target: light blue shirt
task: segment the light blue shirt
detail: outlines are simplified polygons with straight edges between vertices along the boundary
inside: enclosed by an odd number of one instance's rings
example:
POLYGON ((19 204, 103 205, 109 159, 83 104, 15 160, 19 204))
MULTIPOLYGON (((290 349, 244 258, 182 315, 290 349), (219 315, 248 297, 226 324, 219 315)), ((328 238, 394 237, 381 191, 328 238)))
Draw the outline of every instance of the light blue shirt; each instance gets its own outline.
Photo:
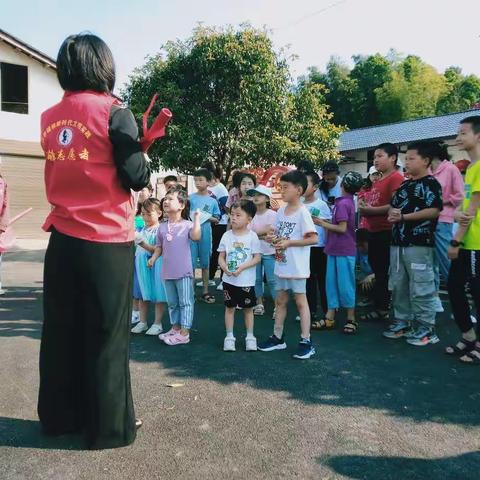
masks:
POLYGON ((328 204, 328 199, 329 197, 333 197, 336 199, 342 196, 341 185, 342 179, 339 175, 336 185, 330 189, 329 188, 328 195, 327 195, 322 191, 319 189, 316 193, 318 198, 319 198, 328 204))
MULTIPOLYGON (((309 203, 304 202, 304 206, 306 207, 310 214, 316 217, 326 220, 331 220, 332 216, 330 209, 325 201, 321 199, 317 199, 313 202, 309 203)), ((316 225, 315 226, 318 236, 318 243, 313 247, 324 247, 326 242, 326 233, 324 228, 320 226, 316 225)))
MULTIPOLYGON (((199 195, 198 193, 194 193, 189 196, 190 204, 190 210, 191 214, 198 209, 208 213, 219 220, 221 218, 221 214, 219 206, 217 200, 213 198, 208 195, 199 195)), ((206 222, 204 223, 210 225, 210 222, 206 222)))

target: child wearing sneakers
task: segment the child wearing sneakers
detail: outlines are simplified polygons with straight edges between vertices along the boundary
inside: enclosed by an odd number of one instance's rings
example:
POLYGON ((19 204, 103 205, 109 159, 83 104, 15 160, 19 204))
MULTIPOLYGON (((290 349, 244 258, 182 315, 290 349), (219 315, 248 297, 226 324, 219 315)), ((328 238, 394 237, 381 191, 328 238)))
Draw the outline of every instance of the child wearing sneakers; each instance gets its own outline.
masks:
POLYGON ((266 239, 274 245, 276 252, 275 273, 277 281, 276 313, 273 335, 267 340, 258 345, 259 350, 267 352, 286 348, 283 332, 284 324, 287 312, 287 305, 289 297, 289 289, 293 292, 301 321, 301 340, 297 351, 292 357, 299 359, 306 359, 315 354, 315 350, 310 339, 310 312, 306 295, 306 280, 310 274, 310 247, 318 243, 318 235, 310 214, 302 203, 301 199, 307 188, 307 177, 301 171, 293 170, 282 175, 280 179, 280 187, 282 198, 286 205, 280 208, 277 213, 275 229, 266 239))
POLYGON ((167 332, 159 335, 159 339, 171 346, 186 344, 190 343, 190 331, 192 326, 194 313, 193 268, 189 253, 191 241, 197 241, 201 239, 200 211, 195 211, 193 224, 189 219, 189 207, 187 193, 181 186, 177 186, 169 190, 164 199, 164 209, 168 217, 167 222, 161 223, 158 229, 154 253, 147 265, 152 268, 163 257, 162 279, 164 283, 172 328, 167 332))
POLYGON ((210 304, 215 303, 215 297, 209 293, 208 289, 209 285, 209 268, 212 249, 212 225, 218 224, 221 214, 218 202, 215 198, 211 197, 208 188, 213 176, 209 170, 205 169, 199 169, 194 174, 194 181, 197 192, 189 195, 190 209, 193 212, 199 209, 202 213, 201 220, 201 240, 198 242, 191 242, 191 255, 194 270, 198 259, 202 273, 203 290, 201 298, 204 302, 210 304))
POLYGON ((392 299, 395 322, 382 334, 387 338, 394 339, 405 337, 410 345, 421 346, 436 343, 440 340, 434 332, 437 300, 434 264, 434 253, 435 231, 438 217, 443 206, 441 186, 435 178, 429 174, 429 168, 433 159, 431 142, 418 142, 408 146, 405 161, 405 166, 409 178, 400 185, 392 199, 388 219, 393 225, 392 234, 392 244, 390 252, 390 266, 389 287, 392 292, 392 299))
POLYGON ((225 317, 226 337, 224 341, 223 351, 235 351, 235 337, 233 336, 234 318, 236 307, 243 309, 245 324, 247 332, 246 341, 246 351, 257 351, 257 343, 253 333, 254 323, 253 307, 256 303, 255 289, 256 275, 256 266, 261 260, 261 251, 260 242, 256 233, 247 228, 255 215, 256 211, 255 205, 250 200, 240 200, 231 206, 230 213, 231 230, 227 231, 222 237, 218 248, 219 254, 219 264, 223 272, 223 289, 225 305, 225 317))

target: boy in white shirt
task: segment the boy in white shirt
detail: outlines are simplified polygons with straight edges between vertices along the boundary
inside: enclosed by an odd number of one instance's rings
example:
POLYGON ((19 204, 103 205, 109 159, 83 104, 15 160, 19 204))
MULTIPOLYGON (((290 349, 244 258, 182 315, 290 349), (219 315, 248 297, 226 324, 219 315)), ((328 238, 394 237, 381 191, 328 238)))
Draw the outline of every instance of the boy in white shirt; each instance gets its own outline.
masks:
POLYGON ((258 349, 267 352, 286 348, 283 332, 284 323, 287 312, 287 305, 289 297, 289 289, 293 292, 301 323, 301 340, 297 351, 292 357, 299 359, 306 359, 315 354, 315 350, 310 339, 310 312, 306 295, 306 280, 310 275, 310 247, 318 243, 318 236, 311 215, 303 205, 301 199, 307 188, 307 178, 304 173, 294 170, 283 175, 280 179, 280 184, 282 199, 288 204, 278 210, 275 231, 267 238, 274 246, 276 250, 275 272, 277 284, 276 311, 273 335, 267 340, 258 345, 258 349))
POLYGON ((226 337, 224 341, 224 351, 235 351, 235 337, 233 336, 234 318, 236 307, 243 309, 245 324, 247 332, 246 341, 246 351, 257 351, 257 341, 253 334, 254 322, 253 308, 256 304, 255 288, 256 276, 256 265, 261 261, 261 249, 260 242, 256 233, 247 228, 256 212, 256 208, 252 201, 246 200, 240 200, 231 206, 230 213, 231 230, 227 231, 222 237, 218 248, 219 256, 218 264, 224 273, 222 278, 224 296, 226 337))

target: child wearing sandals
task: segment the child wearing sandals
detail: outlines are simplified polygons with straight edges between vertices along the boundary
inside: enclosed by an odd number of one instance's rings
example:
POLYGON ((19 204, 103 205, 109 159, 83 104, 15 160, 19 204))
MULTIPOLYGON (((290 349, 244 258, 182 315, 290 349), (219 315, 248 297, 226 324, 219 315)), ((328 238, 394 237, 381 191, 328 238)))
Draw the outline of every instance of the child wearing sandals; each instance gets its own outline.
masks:
POLYGON ((272 195, 271 189, 263 185, 259 185, 254 189, 247 191, 247 195, 253 197, 253 202, 256 208, 256 213, 250 225, 251 230, 255 232, 260 240, 261 256, 261 260, 256 267, 256 275, 255 292, 257 299, 257 303, 253 310, 254 315, 264 315, 265 309, 263 302, 264 293, 263 282, 265 275, 270 293, 274 302, 276 297, 276 281, 274 273, 275 261, 275 249, 265 238, 274 226, 276 221, 276 212, 270 208, 270 199, 272 195))
POLYGON ((253 331, 254 320, 253 309, 256 303, 255 290, 256 265, 260 262, 261 256, 260 242, 256 233, 248 229, 248 225, 256 213, 256 206, 250 200, 240 200, 232 205, 230 212, 231 229, 223 235, 218 248, 219 254, 219 265, 224 273, 222 278, 225 307, 225 318, 226 336, 223 347, 223 351, 235 351, 235 338, 233 334, 235 308, 240 307, 243 311, 247 333, 246 338, 246 351, 257 351, 257 343, 253 331))
POLYGON ((355 317, 355 299, 356 283, 355 274, 356 252, 355 221, 355 212, 354 195, 359 191, 363 184, 363 178, 359 173, 350 171, 345 174, 341 184, 342 196, 335 200, 332 215, 332 223, 320 219, 319 224, 327 230, 327 236, 326 245, 324 250, 327 255, 326 289, 328 306, 328 310, 324 319, 319 321, 318 329, 330 329, 334 327, 336 311, 342 307, 347 309, 347 322, 344 327, 343 332, 347 334, 355 334, 358 326, 355 317))
POLYGON ((189 209, 187 193, 180 185, 169 190, 164 199, 164 209, 168 216, 168 221, 160 224, 157 234, 155 252, 147 264, 152 267, 163 257, 162 279, 164 283, 172 328, 166 333, 159 335, 159 339, 172 346, 190 343, 190 330, 193 322, 194 304, 193 279, 193 268, 190 255, 190 241, 199 241, 201 237, 200 216, 200 210, 195 211, 193 224, 189 219, 189 209))
POLYGON ((157 234, 159 227, 159 218, 162 216, 160 202, 157 198, 149 198, 143 202, 141 212, 145 225, 136 236, 135 268, 140 292, 139 306, 140 320, 131 330, 132 333, 139 334, 144 332, 148 335, 159 335, 162 331, 162 318, 165 310, 166 302, 166 297, 164 285, 161 279, 162 261, 157 262, 154 269, 149 268, 148 262, 155 250, 155 246, 157 234), (147 318, 149 303, 155 303, 155 319, 152 326, 148 328, 147 318))

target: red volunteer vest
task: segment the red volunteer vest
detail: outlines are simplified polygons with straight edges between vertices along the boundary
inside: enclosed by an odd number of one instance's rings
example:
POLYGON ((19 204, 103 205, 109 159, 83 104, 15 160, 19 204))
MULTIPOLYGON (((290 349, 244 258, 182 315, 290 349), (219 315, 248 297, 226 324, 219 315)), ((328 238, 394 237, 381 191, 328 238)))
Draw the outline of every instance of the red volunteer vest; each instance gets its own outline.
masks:
POLYGON ((118 103, 116 99, 110 95, 90 91, 66 92, 61 102, 47 110, 41 115, 41 144, 46 158, 45 171, 45 180, 47 199, 53 208, 42 228, 47 232, 53 227, 59 232, 73 237, 96 242, 109 242, 118 243, 134 240, 134 203, 132 195, 123 189, 119 180, 113 156, 113 147, 109 137, 109 118, 112 105, 118 103))

